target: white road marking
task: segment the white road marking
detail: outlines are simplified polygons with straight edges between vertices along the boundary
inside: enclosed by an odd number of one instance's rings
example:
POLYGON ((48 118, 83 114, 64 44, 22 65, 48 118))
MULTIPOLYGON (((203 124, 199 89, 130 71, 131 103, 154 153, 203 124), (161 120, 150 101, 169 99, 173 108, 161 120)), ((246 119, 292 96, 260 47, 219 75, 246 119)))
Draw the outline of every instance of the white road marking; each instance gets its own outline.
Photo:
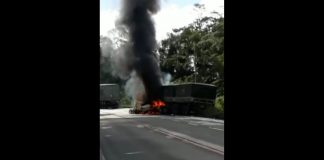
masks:
POLYGON ((138 151, 134 152, 129 152, 124 154, 130 155, 135 154, 140 154, 144 152, 142 151, 138 151))
POLYGON ((117 118, 121 118, 115 115, 109 115, 107 116, 100 116, 100 119, 108 119, 117 118))
POLYGON ((219 131, 223 131, 225 130, 213 127, 209 127, 210 129, 221 130, 219 131))
POLYGON ((106 160, 104 156, 101 148, 100 149, 100 160, 106 160))
POLYGON ((135 127, 140 128, 144 128, 144 125, 138 125, 135 127))
POLYGON ((210 122, 198 121, 191 121, 188 123, 195 123, 200 125, 204 125, 211 126, 211 125, 216 126, 216 125, 220 126, 224 126, 224 124, 214 122, 210 122))
POLYGON ((188 124, 190 125, 197 126, 199 124, 189 122, 188 124))
POLYGON ((218 153, 222 155, 224 155, 224 147, 211 143, 198 139, 194 138, 184 134, 173 131, 168 130, 163 128, 149 127, 149 128, 153 129, 158 132, 159 132, 168 136, 175 136, 173 137, 182 140, 184 142, 192 144, 212 151, 218 153))
POLYGON ((168 139, 176 138, 174 136, 170 135, 166 136, 167 140, 168 139))
POLYGON ((122 119, 126 118, 126 119, 141 118, 155 118, 159 116, 151 115, 117 115, 111 114, 113 115, 106 115, 100 116, 100 120, 107 119, 122 119))
POLYGON ((100 127, 103 129, 109 129, 113 127, 110 126, 106 126, 108 127, 100 127))
POLYGON ((200 117, 194 117, 182 116, 178 116, 177 119, 186 120, 192 120, 199 121, 203 121, 208 122, 206 121, 213 122, 224 124, 224 120, 215 119, 200 117))

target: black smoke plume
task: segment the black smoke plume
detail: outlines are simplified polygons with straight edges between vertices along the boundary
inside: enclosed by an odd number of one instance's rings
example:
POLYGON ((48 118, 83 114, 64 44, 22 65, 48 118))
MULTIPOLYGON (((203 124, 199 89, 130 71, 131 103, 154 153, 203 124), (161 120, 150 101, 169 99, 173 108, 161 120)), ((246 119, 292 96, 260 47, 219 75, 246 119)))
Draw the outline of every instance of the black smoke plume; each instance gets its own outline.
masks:
POLYGON ((135 71, 137 76, 141 79, 144 85, 148 104, 154 100, 160 99, 161 95, 160 92, 160 88, 162 84, 161 79, 161 74, 160 69, 158 63, 158 58, 154 51, 156 50, 157 45, 155 37, 155 30, 153 21, 151 16, 159 11, 159 0, 122 0, 122 6, 119 20, 117 22, 117 28, 118 28, 126 33, 128 40, 126 45, 124 45, 124 50, 128 53, 124 53, 126 59, 128 73, 135 71))

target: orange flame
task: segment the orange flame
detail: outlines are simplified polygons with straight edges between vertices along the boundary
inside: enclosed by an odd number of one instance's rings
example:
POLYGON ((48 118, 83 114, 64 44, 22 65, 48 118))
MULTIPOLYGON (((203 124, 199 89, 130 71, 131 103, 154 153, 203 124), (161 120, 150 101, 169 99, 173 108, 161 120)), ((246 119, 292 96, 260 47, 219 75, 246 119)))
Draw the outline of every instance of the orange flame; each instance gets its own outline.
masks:
POLYGON ((160 100, 157 100, 152 102, 152 107, 155 108, 160 108, 165 106, 165 103, 164 102, 160 100))

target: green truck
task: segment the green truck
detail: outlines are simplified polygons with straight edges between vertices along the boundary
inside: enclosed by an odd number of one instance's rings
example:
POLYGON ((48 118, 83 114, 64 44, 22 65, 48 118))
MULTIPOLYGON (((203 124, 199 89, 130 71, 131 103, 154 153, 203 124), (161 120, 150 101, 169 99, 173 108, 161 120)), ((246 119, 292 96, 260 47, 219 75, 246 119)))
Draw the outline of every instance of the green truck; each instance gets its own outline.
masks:
POLYGON ((119 107, 120 96, 120 92, 119 85, 117 84, 100 84, 100 109, 117 108, 119 107))
POLYGON ((202 115, 204 111, 209 107, 213 107, 215 102, 217 88, 213 85, 200 83, 188 83, 184 84, 180 84, 168 85, 163 86, 162 93, 163 91, 163 100, 167 105, 161 109, 161 114, 187 115, 202 115))
MULTIPOLYGON (((214 108, 215 101, 217 88, 213 85, 201 83, 186 83, 184 84, 163 85, 161 88, 162 96, 161 100, 165 103, 165 106, 159 109, 160 114, 164 114, 169 115, 171 114, 176 115, 191 115, 206 116, 207 114, 205 113, 208 108, 214 108)), ((129 111, 131 114, 135 113, 141 113, 145 112, 149 110, 148 106, 149 104, 136 103, 136 105, 129 111)))

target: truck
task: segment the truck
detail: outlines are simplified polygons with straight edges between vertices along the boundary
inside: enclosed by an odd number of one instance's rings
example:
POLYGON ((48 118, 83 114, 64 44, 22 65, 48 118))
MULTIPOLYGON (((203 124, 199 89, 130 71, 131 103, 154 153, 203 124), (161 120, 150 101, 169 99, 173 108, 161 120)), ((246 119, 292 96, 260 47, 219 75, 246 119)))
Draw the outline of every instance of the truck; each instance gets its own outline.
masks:
POLYGON ((169 85, 163 86, 163 100, 166 104, 166 106, 161 108, 161 114, 187 115, 202 115, 205 109, 209 107, 213 107, 215 102, 216 96, 217 91, 216 86, 208 84, 200 83, 188 83, 184 84, 179 84, 169 85))
POLYGON ((110 108, 114 109, 119 107, 120 96, 120 92, 119 85, 117 84, 100 84, 100 109, 106 109, 110 108))
MULTIPOLYGON (((186 84, 181 84, 163 85, 161 88, 162 96, 162 100, 165 105, 159 109, 160 114, 171 115, 169 114, 178 115, 195 115, 204 116, 204 111, 209 107, 213 107, 215 102, 217 88, 213 85, 201 83, 184 83, 186 84)), ((147 111, 147 104, 146 107, 139 108, 137 105, 135 109, 131 109, 129 113, 139 113, 145 108, 147 111)))

